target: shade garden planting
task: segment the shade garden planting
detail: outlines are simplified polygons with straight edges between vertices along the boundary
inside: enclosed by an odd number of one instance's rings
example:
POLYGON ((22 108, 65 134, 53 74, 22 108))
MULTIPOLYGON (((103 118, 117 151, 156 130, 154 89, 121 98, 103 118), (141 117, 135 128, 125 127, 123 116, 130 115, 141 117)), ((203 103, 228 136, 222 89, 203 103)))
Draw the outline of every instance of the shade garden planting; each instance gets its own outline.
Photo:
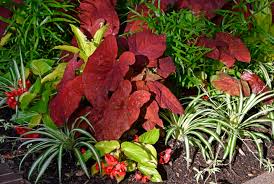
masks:
POLYGON ((274 171, 274 87, 274 1, 269 0, 91 0, 2 0, 0 7, 0 159, 15 171, 20 173, 31 183, 146 183, 153 182, 176 183, 242 183, 266 171, 270 172, 274 171))

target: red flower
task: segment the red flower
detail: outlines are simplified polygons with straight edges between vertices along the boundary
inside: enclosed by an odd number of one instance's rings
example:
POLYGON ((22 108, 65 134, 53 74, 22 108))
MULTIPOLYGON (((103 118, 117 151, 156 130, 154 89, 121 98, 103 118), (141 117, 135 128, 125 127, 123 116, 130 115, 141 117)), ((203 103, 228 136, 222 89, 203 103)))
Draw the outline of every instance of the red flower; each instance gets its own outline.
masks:
POLYGON ((118 164, 118 159, 112 155, 110 154, 106 154, 105 157, 106 162, 109 166, 113 166, 117 164, 118 164))
POLYGON ((85 154, 86 153, 86 149, 85 148, 81 148, 81 150, 80 150, 82 154, 85 154))
POLYGON ((167 149, 159 154, 160 156, 159 163, 161 164, 165 164, 169 162, 171 155, 172 151, 171 148, 167 148, 167 149))
MULTIPOLYGON (((96 163, 95 168, 97 170, 99 170, 99 165, 100 164, 96 163)), ((104 171, 105 167, 105 166, 103 162, 101 162, 101 166, 104 171)))
POLYGON ((18 83, 19 88, 17 89, 13 89, 13 90, 9 92, 5 92, 5 94, 7 98, 7 104, 10 108, 15 109, 17 105, 17 102, 16 97, 19 97, 20 96, 30 88, 31 84, 29 80, 27 81, 26 82, 27 88, 23 88, 23 86, 21 80, 19 80, 18 83))
POLYGON ((202 99, 206 101, 208 101, 209 97, 208 95, 204 95, 203 97, 202 95, 202 99))
POLYGON ((139 136, 138 135, 134 135, 133 141, 135 142, 139 142, 139 136))
POLYGON ((105 157, 106 162, 108 166, 107 167, 103 167, 104 170, 106 174, 110 176, 112 179, 117 176, 122 177, 120 176, 125 176, 126 174, 126 170, 127 170, 126 166, 127 166, 126 162, 118 162, 118 159, 112 155, 108 154, 106 154, 105 157))
POLYGON ((149 181, 149 177, 147 176, 142 176, 142 175, 138 170, 135 174, 135 180, 141 182, 141 183, 145 183, 149 181))
MULTIPOLYGON (((16 126, 15 128, 16 134, 21 135, 26 133, 30 131, 31 129, 24 127, 16 126)), ((34 133, 32 134, 25 135, 22 137, 27 138, 39 138, 40 136, 40 134, 34 133)))

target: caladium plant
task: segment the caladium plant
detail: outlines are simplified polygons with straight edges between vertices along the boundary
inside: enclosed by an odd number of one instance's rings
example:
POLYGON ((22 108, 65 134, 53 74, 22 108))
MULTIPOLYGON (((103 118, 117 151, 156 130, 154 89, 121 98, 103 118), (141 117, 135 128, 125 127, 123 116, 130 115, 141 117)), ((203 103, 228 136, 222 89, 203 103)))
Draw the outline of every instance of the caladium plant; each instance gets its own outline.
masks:
POLYGON ((147 131, 153 128, 157 125, 163 128, 163 123, 158 115, 159 107, 169 109, 175 113, 179 114, 183 114, 183 109, 180 103, 174 95, 159 81, 163 80, 176 70, 171 58, 167 57, 161 58, 166 48, 165 43, 165 36, 161 35, 156 35, 148 31, 144 31, 135 34, 129 37, 127 42, 129 50, 124 52, 118 57, 118 45, 115 36, 112 35, 106 36, 104 40, 96 50, 90 57, 82 74, 76 77, 74 70, 80 67, 73 64, 78 60, 71 61, 68 65, 57 96, 50 102, 50 106, 51 116, 55 123, 62 126, 72 115, 79 107, 82 98, 84 95, 91 105, 88 118, 93 124, 96 131, 95 134, 96 138, 100 140, 119 139, 122 134, 129 129, 139 117, 142 111, 146 112, 144 119, 140 118, 140 122, 144 122, 143 126, 147 131), (145 109, 144 104, 147 104, 145 109))

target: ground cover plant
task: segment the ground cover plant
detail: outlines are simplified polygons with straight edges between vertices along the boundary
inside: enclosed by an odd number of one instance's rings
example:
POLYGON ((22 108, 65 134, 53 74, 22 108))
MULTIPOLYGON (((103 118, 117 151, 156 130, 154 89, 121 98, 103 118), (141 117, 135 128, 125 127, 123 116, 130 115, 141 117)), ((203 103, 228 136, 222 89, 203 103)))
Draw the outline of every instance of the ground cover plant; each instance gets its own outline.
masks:
POLYGON ((41 2, 35 0, 15 1, 0 2, 0 109, 1 113, 0 140, 0 159, 6 160, 20 158, 18 165, 24 172, 27 179, 34 183, 46 183, 52 174, 55 183, 81 183, 85 181, 105 183, 109 181, 121 183, 135 182, 222 183, 240 183, 247 180, 246 175, 240 180, 223 175, 227 171, 231 177, 237 169, 248 170, 238 162, 251 163, 246 165, 259 173, 264 170, 273 171, 273 165, 274 111, 274 95, 273 82, 274 74, 273 49, 274 31, 273 20, 274 2, 270 0, 239 0, 235 1, 215 0, 136 0, 132 1, 116 0, 96 0, 66 1, 49 0, 41 2), (18 150, 10 150, 11 142, 18 150), (16 156, 19 150, 24 154, 16 156))

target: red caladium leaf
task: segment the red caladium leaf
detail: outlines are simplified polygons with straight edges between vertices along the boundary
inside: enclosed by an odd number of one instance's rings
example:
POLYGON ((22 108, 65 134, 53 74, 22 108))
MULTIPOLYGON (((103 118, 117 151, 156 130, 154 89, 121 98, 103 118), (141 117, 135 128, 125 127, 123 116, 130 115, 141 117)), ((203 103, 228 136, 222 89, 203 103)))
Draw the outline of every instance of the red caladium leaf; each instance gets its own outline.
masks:
POLYGON ((163 127, 163 122, 159 117, 158 113, 159 111, 159 107, 156 101, 152 101, 152 102, 147 108, 145 118, 147 121, 142 125, 144 129, 148 131, 149 130, 153 129, 155 126, 156 125, 161 126, 159 127, 163 127))
POLYGON ((140 109, 145 103, 149 101, 150 97, 150 93, 148 91, 140 90, 136 91, 131 94, 132 88, 130 81, 125 80, 120 83, 119 88, 115 91, 111 97, 109 102, 104 112, 103 117, 100 121, 94 123, 94 128, 96 131, 95 137, 99 140, 108 140, 119 139, 122 134, 126 131, 129 130, 132 125, 138 118, 140 113, 140 109))
POLYGON ((199 14, 203 14, 209 19, 213 18, 215 15, 215 11, 222 8, 226 3, 226 1, 224 0, 179 0, 177 4, 178 4, 178 8, 186 8, 191 9, 194 13, 199 14))
POLYGON ((99 0, 82 0, 79 7, 79 11, 80 13, 79 18, 81 22, 81 28, 87 30, 91 35, 93 31, 94 33, 94 28, 93 26, 97 23, 95 22, 99 19, 104 20, 110 25, 108 30, 105 35, 117 35, 119 30, 120 24, 118 16, 115 10, 113 4, 117 2, 116 1, 110 0, 103 0, 105 1, 99 0))
POLYGON ((213 59, 218 60, 225 64, 229 68, 233 66, 236 60, 243 62, 249 63, 251 60, 250 52, 241 40, 240 38, 235 37, 228 33, 222 32, 218 32, 220 33, 216 33, 216 35, 215 39, 211 39, 203 37, 200 37, 197 42, 197 46, 201 46, 213 49, 212 50, 212 51, 206 54, 206 56, 213 59))
POLYGON ((58 90, 59 90, 64 87, 64 86, 68 81, 73 80, 76 76, 76 70, 80 68, 82 66, 83 62, 81 61, 77 61, 77 55, 76 55, 71 59, 69 60, 64 73, 63 77, 61 81, 58 85, 58 90))
MULTIPOLYGON (((0 7, 0 16, 4 18, 6 18, 6 19, 11 17, 12 13, 11 11, 3 7, 0 7)), ((3 22, 0 20, 0 39, 5 32, 5 30, 8 25, 7 23, 3 22)))
POLYGON ((142 55, 146 56, 149 60, 154 60, 162 56, 164 52, 166 49, 166 39, 165 35, 158 35, 154 34, 149 31, 142 31, 144 32, 139 32, 133 35, 128 38, 129 50, 135 54, 136 55, 142 55))
POLYGON ((84 96, 84 93, 82 81, 82 77, 78 76, 72 80, 68 81, 58 93, 51 101, 49 105, 50 113, 52 120, 59 126, 63 125, 69 118, 73 112, 77 109, 81 100, 82 96, 84 96))
POLYGON ((248 63, 250 62, 251 58, 249 50, 247 48, 241 40, 240 38, 235 37, 228 33, 222 32, 220 32, 216 34, 216 38, 214 38, 218 41, 222 41, 228 44, 228 48, 230 55, 239 61, 245 62, 248 63))
POLYGON ((242 79, 248 82, 249 86, 251 87, 252 93, 258 94, 262 92, 265 92, 270 90, 264 82, 265 81, 261 80, 259 76, 255 74, 248 71, 244 72, 241 76, 241 80, 242 79))
POLYGON ((176 68, 173 62, 171 57, 164 57, 166 58, 159 59, 159 68, 157 70, 157 74, 158 74, 164 78, 167 78, 170 74, 175 72, 176 70, 176 68))
POLYGON ((232 96, 240 96, 240 94, 241 88, 244 96, 250 96, 250 90, 248 86, 245 81, 241 81, 224 73, 220 73, 215 76, 213 76, 211 82, 214 87, 219 90, 228 94, 232 96))
POLYGON ((176 97, 171 93, 169 89, 162 84, 156 81, 152 82, 147 82, 147 85, 150 91, 153 92, 156 96, 155 98, 160 107, 162 108, 171 110, 174 113, 179 114, 183 114, 184 112, 184 111, 180 103, 176 97))
POLYGON ((105 39, 90 58, 84 70, 83 75, 83 79, 85 94, 87 98, 93 106, 97 108, 104 107, 108 100, 108 95, 109 91, 115 91, 119 84, 123 79, 129 69, 129 65, 134 64, 135 60, 134 54, 130 52, 124 52, 120 57, 119 61, 116 61, 117 54, 118 50, 116 39, 115 37, 110 35, 105 38, 105 39))

